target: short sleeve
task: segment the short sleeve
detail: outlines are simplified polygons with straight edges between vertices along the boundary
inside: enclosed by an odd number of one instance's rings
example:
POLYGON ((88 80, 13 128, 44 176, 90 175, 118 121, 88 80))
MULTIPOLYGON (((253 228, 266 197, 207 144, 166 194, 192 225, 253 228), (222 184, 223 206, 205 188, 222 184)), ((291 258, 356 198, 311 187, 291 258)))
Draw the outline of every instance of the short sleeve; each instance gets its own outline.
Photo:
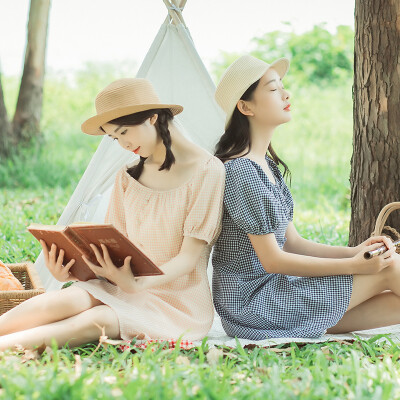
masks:
POLYGON ((124 208, 124 199, 125 193, 128 183, 128 178, 125 167, 118 171, 116 176, 114 186, 111 195, 105 219, 105 222, 113 224, 120 232, 127 236, 126 224, 126 220, 124 208))
POLYGON ((206 164, 205 168, 193 182, 190 190, 192 191, 188 206, 188 212, 184 224, 184 236, 190 236, 207 242, 207 244, 213 244, 219 236, 221 229, 223 206, 223 199, 225 183, 225 169, 221 161, 213 156, 206 164))
POLYGON ((275 231, 279 223, 279 212, 274 195, 265 185, 262 181, 255 167, 250 160, 243 158, 239 158, 230 161, 225 165, 226 169, 226 183, 224 200, 224 204, 227 212, 237 226, 247 234, 264 235, 275 231))

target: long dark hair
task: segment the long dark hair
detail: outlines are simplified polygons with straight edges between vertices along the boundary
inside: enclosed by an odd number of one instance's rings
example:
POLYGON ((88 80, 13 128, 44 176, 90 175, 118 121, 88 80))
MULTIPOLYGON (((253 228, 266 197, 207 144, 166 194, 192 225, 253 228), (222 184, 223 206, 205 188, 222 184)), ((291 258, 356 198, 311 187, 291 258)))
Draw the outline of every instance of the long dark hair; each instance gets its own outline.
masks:
MULTIPOLYGON (((154 125, 158 135, 162 139, 163 143, 166 148, 166 156, 162 165, 160 166, 159 171, 166 169, 169 170, 175 161, 175 158, 171 150, 171 135, 168 126, 173 117, 172 111, 169 109, 152 109, 120 117, 109 121, 110 124, 121 126, 131 126, 140 125, 155 114, 158 114, 158 118, 154 125)), ((140 162, 136 165, 127 169, 130 176, 137 180, 141 176, 146 158, 144 157, 140 157, 140 162)))
MULTIPOLYGON (((251 149, 251 143, 250 126, 248 118, 235 107, 231 120, 224 133, 221 137, 215 148, 215 156, 223 162, 233 159, 248 148, 248 151, 242 155, 247 155, 251 149)), ((291 173, 285 162, 279 158, 270 143, 268 147, 268 154, 278 166, 281 164, 284 168, 283 177, 288 177, 291 182, 291 173)), ((256 80, 245 92, 240 99, 246 101, 252 99, 254 92, 260 81, 261 80, 256 80)))

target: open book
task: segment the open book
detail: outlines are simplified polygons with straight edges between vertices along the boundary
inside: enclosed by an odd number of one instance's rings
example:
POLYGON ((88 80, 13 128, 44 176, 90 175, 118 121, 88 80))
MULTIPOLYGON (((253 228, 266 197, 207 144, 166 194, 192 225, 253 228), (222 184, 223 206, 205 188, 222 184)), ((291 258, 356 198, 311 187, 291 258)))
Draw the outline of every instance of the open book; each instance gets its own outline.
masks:
POLYGON ((106 245, 110 256, 114 264, 118 267, 122 266, 126 257, 131 256, 131 267, 132 271, 135 276, 141 276, 162 275, 163 273, 149 258, 128 239, 111 224, 81 223, 83 224, 71 224, 67 226, 32 224, 26 228, 38 240, 43 239, 46 243, 49 250, 53 242, 56 245, 58 250, 64 249, 64 258, 63 265, 67 264, 72 259, 76 260, 70 270, 73 275, 80 280, 85 281, 96 277, 92 270, 90 269, 82 258, 83 255, 95 264, 99 265, 94 253, 89 244, 95 244, 102 255, 101 243, 106 245))

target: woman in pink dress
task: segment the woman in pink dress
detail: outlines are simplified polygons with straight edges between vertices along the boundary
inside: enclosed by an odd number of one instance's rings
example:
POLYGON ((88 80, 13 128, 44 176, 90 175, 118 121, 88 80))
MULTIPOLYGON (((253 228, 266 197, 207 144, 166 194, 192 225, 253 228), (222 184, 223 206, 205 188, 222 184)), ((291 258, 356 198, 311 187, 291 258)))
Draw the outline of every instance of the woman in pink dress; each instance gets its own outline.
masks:
MULTIPOLYGON (((96 115, 83 123, 82 131, 91 135, 109 135, 128 151, 132 151, 140 156, 140 160, 121 169, 117 174, 105 221, 111 223, 133 242, 163 271, 165 275, 135 278, 131 271, 128 256, 122 266, 114 266, 104 245, 101 249, 94 246, 98 265, 85 260, 98 278, 83 282, 79 281, 65 289, 33 297, 0 316, 0 350, 20 344, 26 347, 50 343, 54 338, 60 347, 66 344, 75 346, 97 340, 101 334, 100 326, 108 337, 127 340, 137 337, 151 339, 183 338, 196 341, 207 334, 212 324, 214 311, 206 270, 212 244, 216 241, 221 227, 222 205, 225 176, 224 166, 218 159, 186 138, 179 130, 172 118, 184 109, 178 105, 161 104, 149 80, 134 78, 115 81, 102 90, 96 98, 96 115)), ((75 260, 63 265, 63 250, 42 242, 46 266, 58 281, 76 280, 69 271, 75 260)))

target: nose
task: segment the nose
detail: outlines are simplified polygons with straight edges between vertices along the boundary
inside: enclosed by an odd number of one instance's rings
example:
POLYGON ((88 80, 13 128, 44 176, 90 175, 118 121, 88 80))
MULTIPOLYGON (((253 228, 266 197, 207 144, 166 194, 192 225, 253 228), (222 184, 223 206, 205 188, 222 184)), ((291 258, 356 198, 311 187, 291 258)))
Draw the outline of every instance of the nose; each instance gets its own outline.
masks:
POLYGON ((282 94, 283 99, 286 100, 290 98, 291 97, 289 93, 286 89, 283 89, 282 94))

